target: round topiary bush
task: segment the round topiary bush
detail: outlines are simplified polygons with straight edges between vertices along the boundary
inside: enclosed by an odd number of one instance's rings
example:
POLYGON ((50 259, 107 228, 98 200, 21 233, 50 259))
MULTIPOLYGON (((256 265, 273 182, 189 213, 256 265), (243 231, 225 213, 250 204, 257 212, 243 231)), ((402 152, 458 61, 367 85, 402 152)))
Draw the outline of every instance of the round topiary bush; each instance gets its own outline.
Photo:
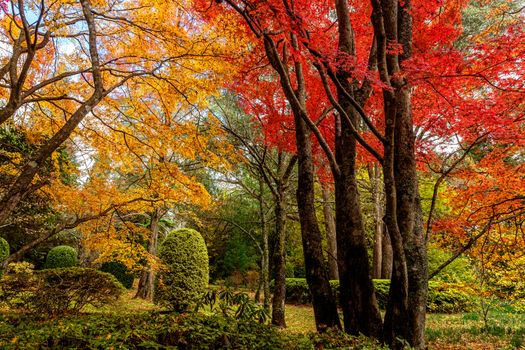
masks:
POLYGON ((129 289, 132 287, 134 279, 134 275, 125 265, 120 262, 116 261, 112 261, 110 262, 106 262, 101 265, 100 270, 101 271, 112 274, 125 288, 129 289))
POLYGON ((9 257, 10 253, 10 248, 8 243, 4 238, 0 237, 0 277, 2 276, 3 272, 2 265, 7 258, 9 257))
POLYGON ((161 245, 159 249, 159 257, 165 265, 165 269, 158 273, 156 284, 156 289, 154 295, 155 302, 178 312, 186 310, 191 305, 205 292, 208 286, 209 276, 208 255, 206 246, 203 238, 200 233, 192 229, 179 229, 170 233, 161 245))
POLYGON ((63 268, 72 267, 76 266, 77 262, 77 251, 73 247, 67 246, 58 246, 53 248, 48 252, 45 265, 45 268, 49 269, 56 268, 63 268))

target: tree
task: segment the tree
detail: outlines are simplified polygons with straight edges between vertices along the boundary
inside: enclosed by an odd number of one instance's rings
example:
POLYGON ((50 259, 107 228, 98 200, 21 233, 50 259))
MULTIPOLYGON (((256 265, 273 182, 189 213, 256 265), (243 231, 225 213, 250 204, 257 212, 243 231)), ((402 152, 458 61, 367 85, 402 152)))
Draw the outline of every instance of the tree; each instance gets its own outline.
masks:
MULTIPOLYGON (((276 1, 253 2, 249 1, 227 1, 231 8, 240 14, 271 65, 279 76, 281 86, 295 118, 296 144, 299 157, 300 188, 310 189, 311 149, 308 133, 314 134, 332 169, 336 186, 336 201, 341 210, 338 221, 338 236, 342 238, 338 247, 341 278, 358 282, 341 289, 346 331, 378 335, 381 324, 373 299, 360 217, 358 195, 355 187, 355 164, 357 143, 382 164, 386 199, 385 224, 392 242, 394 259, 392 286, 383 334, 387 342, 394 347, 402 346, 396 339, 400 338, 417 348, 423 348, 427 283, 426 240, 418 191, 417 158, 431 138, 442 141, 465 126, 478 101, 473 89, 456 95, 448 82, 447 94, 435 88, 434 78, 447 76, 455 69, 458 84, 466 88, 486 79, 490 91, 515 88, 517 79, 503 79, 501 87, 493 82, 500 79, 503 66, 519 70, 516 58, 521 54, 507 44, 516 42, 521 34, 514 26, 506 44, 499 38, 491 38, 492 54, 481 45, 468 56, 453 47, 460 33, 461 11, 465 3, 416 3, 392 1, 355 2, 351 10, 346 1, 337 1, 333 9, 325 3, 276 1), (328 101, 337 113, 333 128, 335 136, 335 153, 307 106, 314 100, 318 108, 328 101), (442 104, 429 97, 436 93, 443 95, 446 103, 459 99, 467 101, 452 129, 445 125, 443 116, 459 112, 456 108, 447 111, 442 104), (498 62, 494 54, 510 55, 509 60, 493 66, 482 64, 464 65, 480 52, 487 52, 486 62, 498 62), (417 143, 414 127, 429 126, 417 143), (349 266, 359 266, 360 270, 341 271, 349 266), (334 9, 337 16, 337 25, 332 24, 334 9), (324 88, 325 96, 318 95, 320 85, 324 88), (371 22, 365 14, 372 10, 371 22), (433 91, 422 87, 427 84, 433 87, 433 91), (308 161, 302 163, 301 152, 308 161), (334 43, 327 50, 326 42, 334 43), (432 69, 425 62, 433 62, 432 69)), ((308 202, 298 198, 303 210, 308 211, 308 202)), ((303 233, 307 231, 309 221, 303 224, 303 233)), ((497 109, 502 112, 506 108, 500 104, 497 109)))
MULTIPOLYGON (((196 117, 198 107, 205 106, 205 98, 217 88, 219 80, 235 73, 229 63, 218 57, 224 54, 234 58, 226 43, 233 28, 225 25, 224 30, 203 36, 191 29, 198 18, 182 12, 181 5, 145 1, 143 6, 125 8, 126 16, 109 3, 102 2, 91 8, 89 2, 82 2, 83 8, 76 4, 44 3, 40 6, 42 20, 53 19, 45 28, 58 44, 48 48, 29 70, 33 77, 26 98, 7 121, 23 132, 36 150, 13 166, 14 176, 3 194, 4 204, 0 216, 12 211, 23 197, 37 190, 51 198, 55 210, 62 212, 57 223, 46 232, 14 253, 10 260, 18 259, 28 250, 64 230, 82 226, 85 230, 109 225, 119 211, 132 210, 149 203, 165 202, 166 198, 174 201, 194 197, 201 205, 208 200, 203 187, 193 182, 192 176, 184 172, 202 161, 209 165, 223 163, 215 153, 201 150, 209 147, 221 152, 213 123, 199 121, 201 126, 184 118, 196 117), (45 177, 50 161, 64 143, 84 170, 77 182, 60 183, 57 172, 45 177), (93 57, 67 52, 67 45, 91 47, 93 57), (105 86, 101 96, 81 98, 99 85, 105 86), (150 16, 147 11, 153 6, 160 6, 157 18, 150 16), (70 11, 73 19, 70 23, 59 15, 64 11, 70 11), (54 65, 65 68, 57 73, 51 69, 54 65), (206 76, 194 73, 201 71, 215 74, 206 76), (29 113, 27 118, 18 117, 22 111, 29 113), (92 76, 96 77, 97 85, 89 81, 92 76), (86 20, 87 27, 75 25, 86 20), (99 55, 94 44, 98 45, 103 55, 99 55), (99 60, 90 69, 91 60, 99 60), (133 171, 137 177, 128 177, 133 171), (176 38, 187 37, 185 42, 176 38), (150 187, 139 190, 141 185, 150 187)), ((38 24, 19 23, 18 15, 8 15, 3 19, 13 27, 17 22, 39 37, 38 24)), ((21 1, 12 11, 25 11, 29 5, 21 1)), ((14 86, 8 84, 4 92, 16 93, 14 86)), ((6 29, 5 36, 9 39, 16 31, 6 29)), ((11 57, 8 66, 20 58, 11 57)))
MULTIPOLYGON (((14 124, 31 130, 32 137, 39 146, 37 152, 20 164, 19 172, 0 201, 0 222, 4 222, 23 197, 45 186, 48 180, 39 181, 37 176, 45 163, 62 144, 79 130, 77 126, 84 122, 81 129, 93 128, 95 119, 102 123, 111 124, 109 117, 119 108, 118 104, 130 91, 135 96, 142 94, 142 103, 154 92, 162 91, 166 98, 178 95, 172 104, 165 104, 168 113, 176 109, 181 98, 190 103, 201 103, 200 96, 211 92, 216 84, 194 72, 214 72, 215 82, 229 74, 226 61, 213 59, 228 53, 228 46, 216 38, 231 38, 232 28, 224 25, 225 31, 215 31, 216 37, 199 35, 192 28, 199 19, 182 13, 184 4, 162 3, 146 0, 139 4, 124 2, 118 7, 111 2, 98 2, 93 6, 86 0, 78 3, 42 2, 34 6, 28 1, 11 2, 11 8, 3 18, 3 39, 12 46, 11 52, 3 58, 2 76, 5 82, 2 94, 6 102, 0 113, 0 122, 14 124), (157 16, 152 16, 147 12, 152 8, 158 8, 157 16)), ((120 109, 121 117, 126 115, 126 109, 120 109)), ((119 119, 126 123, 126 118, 119 119)))
POLYGON ((275 220, 275 247, 273 256, 274 284, 274 291, 272 303, 272 324, 285 327, 285 289, 286 267, 286 225, 288 209, 288 192, 294 168, 298 158, 275 146, 274 147, 267 141, 256 136, 257 132, 267 127, 268 111, 278 112, 279 96, 272 95, 265 89, 266 96, 262 97, 262 91, 258 90, 259 86, 252 90, 246 87, 236 87, 244 92, 241 98, 246 102, 241 103, 247 113, 251 112, 255 114, 251 123, 247 123, 242 119, 238 120, 238 111, 233 115, 221 107, 220 112, 223 123, 222 127, 232 136, 237 147, 243 152, 250 171, 259 181, 259 190, 257 198, 259 202, 259 214, 261 219, 262 245, 262 262, 263 286, 266 308, 266 297, 269 293, 269 249, 267 221, 265 217, 264 184, 269 190, 272 197, 272 203, 275 220), (251 96, 257 97, 261 96, 259 103, 251 104, 251 96))

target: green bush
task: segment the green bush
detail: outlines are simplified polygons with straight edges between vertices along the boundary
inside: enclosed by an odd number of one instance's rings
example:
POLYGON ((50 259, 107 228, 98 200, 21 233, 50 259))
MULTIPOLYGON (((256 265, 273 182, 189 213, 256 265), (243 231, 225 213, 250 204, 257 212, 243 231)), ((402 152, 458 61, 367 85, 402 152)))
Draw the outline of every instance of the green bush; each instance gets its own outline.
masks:
POLYGON ((62 315, 68 313, 74 313, 79 311, 88 304, 97 307, 116 301, 125 288, 110 274, 87 268, 60 268, 35 271, 26 269, 21 272, 4 276, 0 285, 0 301, 11 309, 30 313, 50 315, 62 315))
POLYGON ((171 232, 161 245, 159 251, 159 257, 165 265, 165 269, 160 271, 157 276, 155 295, 155 302, 175 311, 183 311, 196 302, 205 292, 208 286, 209 275, 208 258, 207 248, 201 234, 194 230, 190 229, 181 229, 171 232))
MULTIPOLYGON (((440 313, 452 313, 470 311, 473 307, 475 303, 475 297, 463 290, 461 285, 430 281, 429 284, 429 289, 427 309, 429 312, 440 313)), ((296 278, 291 279, 286 279, 286 302, 293 304, 311 304, 311 298, 306 279, 296 278)), ((377 298, 380 308, 384 309, 388 303, 390 280, 373 280, 377 298)), ((337 301, 339 297, 339 281, 329 281, 337 301)))
POLYGON ((76 266, 77 262, 77 251, 73 247, 62 245, 53 248, 48 252, 45 265, 45 269, 65 268, 72 267, 76 266))
POLYGON ((59 319, 48 319, 40 320, 13 314, 7 315, 0 314, 0 349, 14 349, 163 349, 198 350, 217 349, 244 349, 265 350, 270 349, 309 350, 314 349, 313 343, 306 334, 288 335, 273 327, 255 322, 235 319, 221 316, 205 316, 197 314, 186 314, 180 315, 172 314, 145 313, 132 316, 114 314, 69 316, 59 319))
POLYGON ((9 256, 10 254, 10 248, 8 243, 4 238, 0 237, 0 277, 2 276, 3 272, 2 265, 9 256))
POLYGON ((102 264, 99 270, 105 272, 112 274, 126 289, 131 289, 133 284, 134 279, 134 275, 125 265, 120 262, 116 261, 112 261, 110 262, 106 262, 102 264))

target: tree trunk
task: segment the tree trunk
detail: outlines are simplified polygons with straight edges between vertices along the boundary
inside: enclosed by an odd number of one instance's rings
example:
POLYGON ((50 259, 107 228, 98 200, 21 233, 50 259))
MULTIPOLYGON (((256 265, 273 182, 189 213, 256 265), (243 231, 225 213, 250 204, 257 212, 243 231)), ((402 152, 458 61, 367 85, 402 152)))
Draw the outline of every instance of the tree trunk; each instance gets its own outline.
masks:
MULTIPOLYGON (((340 174, 335 180, 338 265, 340 276, 340 299, 344 317, 345 332, 358 336, 359 333, 381 339, 382 322, 371 277, 364 228, 360 206, 359 195, 355 173, 356 139, 350 134, 348 125, 341 121, 341 132, 336 134, 336 156, 340 169, 340 174)), ((350 112, 350 108, 346 105, 346 110, 350 112)), ((354 113, 347 113, 355 116, 354 113)))
POLYGON ((415 138, 412 129, 412 120, 410 108, 410 96, 406 88, 395 91, 395 99, 391 102, 395 106, 391 113, 395 115, 395 149, 392 168, 396 185, 389 184, 390 188, 387 192, 391 191, 396 194, 390 199, 395 208, 394 212, 390 211, 389 215, 395 215, 396 227, 388 226, 388 230, 398 230, 394 235, 390 235, 393 245, 393 256, 394 260, 390 292, 390 298, 385 319, 385 336, 393 349, 402 349, 405 345, 398 340, 403 339, 416 349, 425 349, 424 337, 427 295, 427 260, 422 215, 419 197, 414 146, 415 138))
POLYGON ((322 247, 321 233, 319 228, 315 211, 314 194, 314 171, 312 151, 308 130, 303 119, 299 116, 295 116, 296 130, 296 138, 298 153, 298 178, 297 199, 301 230, 307 280, 312 297, 317 330, 321 332, 333 327, 340 328, 340 323, 335 301, 333 296, 324 262, 322 247))
POLYGON ((374 238, 373 261, 373 273, 372 275, 374 279, 382 278, 383 256, 384 256, 383 249, 384 244, 383 241, 384 232, 383 227, 383 212, 382 193, 380 173, 379 167, 376 163, 367 167, 370 181, 374 213, 374 238))
POLYGON ((333 209, 331 203, 331 192, 329 187, 327 183, 321 182, 321 186, 323 202, 323 213, 325 225, 327 245, 329 279, 332 280, 339 280, 338 268, 337 263, 337 251, 336 228, 335 219, 333 213, 333 209))
MULTIPOLYGON (((155 272, 152 267, 153 266, 148 265, 141 273, 139 281, 138 288, 135 298, 139 298, 147 300, 153 300, 154 286, 155 272)), ((160 209, 154 209, 154 210, 151 216, 150 231, 150 237, 148 247, 148 253, 154 256, 158 255, 157 254, 158 238, 159 226, 159 222, 163 215, 161 214, 160 209)))
MULTIPOLYGON (((355 164, 357 152, 356 139, 351 129, 357 129, 359 117, 347 95, 351 95, 362 106, 365 102, 355 98, 358 87, 354 84, 349 82, 351 78, 346 71, 338 71, 336 75, 340 83, 337 89, 338 101, 346 116, 339 115, 339 122, 336 128, 335 145, 335 151, 336 159, 340 169, 339 174, 334 174, 335 186, 338 265, 340 277, 340 301, 344 318, 344 327, 346 332, 355 335, 361 334, 381 339, 382 321, 373 286, 360 204, 359 194, 355 172, 355 164)), ((336 8, 338 21, 339 41, 339 50, 343 56, 347 54, 350 58, 355 55, 355 48, 354 35, 349 16, 349 8, 347 0, 336 0, 336 8)))
MULTIPOLYGON (((312 148, 309 131, 305 121, 309 118, 306 114, 306 93, 305 82, 300 61, 295 62, 294 72, 297 85, 296 89, 291 89, 289 71, 283 69, 283 63, 280 58, 273 39, 265 34, 264 41, 266 54, 272 66, 279 73, 281 85, 292 110, 294 116, 298 166, 298 186, 296 194, 301 229, 303 250, 305 261, 306 278, 311 293, 317 330, 321 332, 334 327, 341 328, 335 300, 330 286, 323 255, 321 234, 316 217, 314 198, 314 168, 312 148)), ((295 34, 291 34, 292 40, 296 45, 295 34)))
POLYGON ((383 169, 384 177, 386 205, 385 222, 391 240, 393 252, 393 267, 388 307, 385 314, 384 337, 392 349, 402 349, 405 345, 402 339, 415 349, 425 349, 424 335, 427 294, 427 263, 426 248, 418 189, 415 153, 415 138, 412 119, 410 86, 401 69, 403 61, 410 57, 412 48, 412 29, 411 4, 410 0, 401 1, 395 0, 372 0, 373 10, 372 19, 377 46, 377 61, 381 79, 387 86, 383 91, 385 122, 385 136, 383 169), (388 50, 388 43, 399 43, 403 50, 397 51, 388 50))
POLYGON ((269 282, 269 236, 266 217, 265 213, 264 202, 263 193, 264 195, 264 183, 262 179, 260 179, 260 183, 259 200, 259 209, 261 224, 261 228, 263 247, 262 251, 261 264, 261 278, 263 294, 263 307, 267 310, 269 310, 270 299, 269 282))
POLYGON ((385 279, 390 279, 392 274, 393 254, 391 242, 388 232, 385 227, 382 221, 383 227, 382 245, 381 272, 381 276, 378 278, 385 279))
POLYGON ((394 148, 395 117, 396 117, 394 93, 391 91, 383 91, 384 95, 386 127, 385 134, 387 142, 384 148, 384 153, 383 172, 385 192, 385 225, 387 229, 392 243, 393 253, 393 266, 390 287, 388 304, 386 310, 384 322, 384 339, 389 346, 394 349, 401 349, 405 346, 399 340, 399 338, 407 340, 409 326, 408 311, 408 278, 407 263, 404 249, 402 236, 398 226, 397 217, 397 203, 394 172, 394 148))
MULTIPOLYGON (((275 283, 272 307, 272 324, 282 327, 286 327, 285 316, 286 276, 286 239, 285 222, 286 204, 285 199, 281 196, 276 199, 275 206, 276 228, 276 243, 274 253, 274 268, 275 274, 274 279, 275 283)), ((284 192, 278 183, 277 190, 277 194, 283 194, 284 192)))
POLYGON ((395 143, 396 147, 394 169, 396 181, 397 205, 397 220, 403 238, 408 270, 408 312, 409 328, 405 337, 415 349, 425 349, 425 322, 428 287, 427 283, 428 267, 424 227, 418 187, 415 153, 415 135, 414 135, 409 93, 407 89, 403 89, 397 93, 397 107, 395 143))

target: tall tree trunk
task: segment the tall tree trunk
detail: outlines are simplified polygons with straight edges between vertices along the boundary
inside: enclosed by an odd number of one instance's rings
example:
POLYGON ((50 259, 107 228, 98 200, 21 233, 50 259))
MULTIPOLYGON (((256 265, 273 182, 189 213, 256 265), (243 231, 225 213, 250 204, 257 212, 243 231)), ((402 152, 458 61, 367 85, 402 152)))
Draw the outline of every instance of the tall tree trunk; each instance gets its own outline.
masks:
POLYGON ((377 61, 381 79, 388 87, 383 89, 385 120, 385 142, 383 167, 386 203, 385 223, 390 236, 393 250, 393 267, 388 307, 385 316, 384 335, 390 346, 395 349, 402 349, 405 345, 398 339, 403 339, 411 346, 417 349, 425 349, 424 331, 427 295, 427 263, 426 248, 418 189, 415 153, 415 142, 411 106, 411 95, 409 83, 402 73, 401 64, 410 57, 412 48, 412 21, 410 0, 372 0, 373 10, 372 18, 377 46, 377 61), (402 50, 398 51, 388 50, 388 42, 401 44, 402 50))
POLYGON ((397 93, 397 107, 395 143, 396 147, 394 170, 396 181, 397 203, 397 217, 399 228, 403 236, 404 246, 408 269, 408 312, 409 328, 405 337, 415 349, 425 349, 425 320, 428 288, 427 283, 428 267, 424 227, 418 187, 415 153, 415 137, 413 129, 410 95, 407 89, 403 89, 397 93))
POLYGON ((298 153, 298 178, 297 199, 301 230, 307 280, 312 297, 317 330, 321 332, 333 327, 340 327, 340 323, 335 301, 333 296, 324 262, 321 234, 318 224, 315 211, 314 194, 314 171, 312 151, 310 140, 310 135, 303 119, 299 116, 295 116, 296 130, 296 138, 298 153))
POLYGON ((277 189, 277 193, 281 195, 276 199, 275 206, 276 228, 276 241, 274 253, 274 265, 275 277, 274 275, 275 285, 272 306, 272 324, 282 327, 286 327, 285 316, 286 276, 286 238, 285 223, 286 204, 285 199, 282 195, 284 193, 279 183, 277 189))
POLYGON ((269 236, 263 197, 264 191, 264 183, 262 179, 260 179, 259 204, 259 211, 261 223, 262 242, 263 248, 262 246, 261 269, 261 278, 263 294, 263 307, 267 310, 269 310, 270 299, 269 282, 269 236))
POLYGON ((385 133, 387 142, 384 148, 384 153, 383 172, 385 192, 385 225, 387 229, 391 240, 393 251, 393 266, 389 294, 389 298, 384 321, 384 340, 394 349, 402 349, 404 345, 399 340, 399 338, 407 340, 409 324, 408 313, 408 276, 406 256, 403 245, 403 239, 398 226, 397 217, 397 203, 394 170, 394 153, 395 149, 394 144, 395 120, 396 114, 394 93, 391 91, 384 91, 385 113, 386 124, 385 133))
MULTIPOLYGON (((137 292, 135 295, 135 298, 139 298, 147 300, 153 300, 154 286, 155 272, 150 264, 141 272, 137 292)), ((163 216, 160 209, 155 208, 151 215, 150 230, 150 236, 148 246, 148 253, 154 256, 158 255, 157 254, 158 238, 159 228, 159 224, 160 220, 163 216)))
MULTIPOLYGON (((337 71, 337 78, 341 83, 337 88, 339 104, 348 118, 339 115, 339 121, 336 131, 335 147, 336 159, 340 170, 339 174, 334 174, 335 185, 338 264, 340 279, 340 300, 344 318, 344 326, 347 333, 358 335, 359 333, 381 339, 382 335, 382 321, 378 306, 372 281, 359 197, 355 172, 355 163, 357 152, 355 135, 351 131, 357 128, 359 117, 353 106, 347 94, 355 98, 356 86, 349 82, 350 77, 348 73, 343 71, 337 71)), ((344 55, 351 57, 355 54, 354 36, 349 16, 349 8, 347 0, 336 0, 336 6, 339 34, 339 51, 344 55)), ((362 105, 364 101, 356 101, 362 105)))
POLYGON ((381 339, 382 322, 372 282, 365 237, 356 178, 355 177, 355 166, 356 146, 355 139, 349 132, 348 127, 342 123, 340 136, 336 134, 336 155, 341 173, 335 180, 338 265, 340 277, 340 292, 341 306, 343 311, 345 331, 356 336, 360 333, 381 339))
MULTIPOLYGON (((283 68, 283 63, 280 58, 274 40, 268 35, 264 35, 264 42, 266 54, 272 66, 279 73, 281 85, 292 110, 294 116, 298 166, 298 186, 296 194, 301 229, 303 250, 305 262, 306 277, 312 297, 312 301, 317 330, 321 332, 334 327, 341 328, 335 300, 330 286, 323 255, 321 234, 316 217, 314 198, 314 168, 312 148, 309 131, 305 121, 308 117, 306 110, 306 87, 300 60, 295 62, 294 71, 297 86, 295 90, 291 86, 289 71, 283 68)), ((291 34, 292 42, 297 46, 296 34, 291 34)))
POLYGON ((383 249, 384 244, 383 239, 384 234, 383 225, 383 211, 382 192, 380 170, 377 164, 367 166, 370 181, 374 215, 374 233, 373 266, 373 273, 372 275, 374 279, 378 279, 382 277, 383 257, 384 256, 383 249))
POLYGON ((323 213, 325 226, 327 245, 328 264, 329 280, 339 280, 338 268, 337 261, 337 249, 336 228, 335 219, 333 213, 333 208, 331 204, 332 197, 330 189, 327 183, 321 181, 321 186, 323 202, 323 213))
MULTIPOLYGON (((385 336, 393 349, 401 349, 405 346, 397 339, 403 339, 416 349, 425 349, 424 337, 427 295, 428 291, 427 280, 427 260, 422 215, 419 197, 414 146, 415 138, 412 129, 412 120, 410 108, 410 96, 406 89, 400 89, 395 92, 395 98, 391 102, 394 107, 391 113, 395 115, 395 135, 392 170, 394 182, 387 191, 387 198, 389 192, 393 192, 395 196, 390 196, 391 205, 396 206, 394 211, 387 210, 387 216, 394 216, 395 223, 387 224, 389 232, 394 229, 394 235, 390 234, 393 248, 393 267, 390 291, 390 298, 385 319, 385 336)), ((387 209, 389 204, 387 199, 387 209)))

